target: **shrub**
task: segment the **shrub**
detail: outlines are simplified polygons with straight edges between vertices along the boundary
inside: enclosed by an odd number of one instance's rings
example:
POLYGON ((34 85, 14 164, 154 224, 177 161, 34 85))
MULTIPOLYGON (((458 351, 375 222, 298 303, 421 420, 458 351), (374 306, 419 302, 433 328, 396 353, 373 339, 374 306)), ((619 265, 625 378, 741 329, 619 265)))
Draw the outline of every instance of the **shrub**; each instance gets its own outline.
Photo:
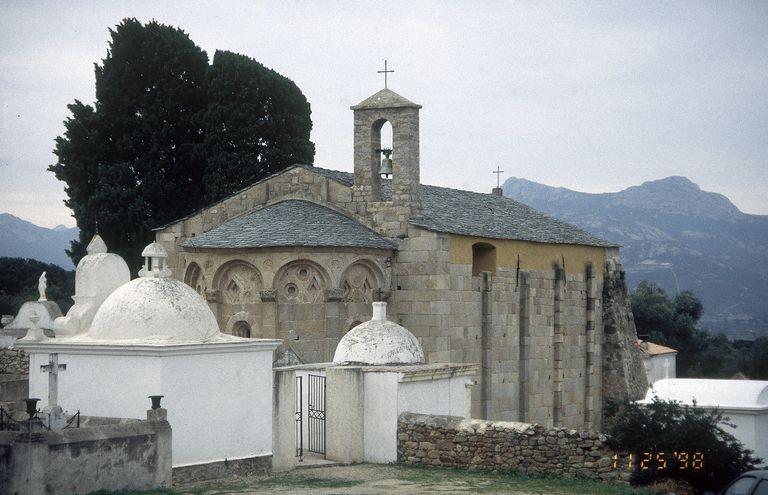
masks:
POLYGON ((640 454, 647 452, 665 453, 666 468, 660 469, 660 463, 649 463, 646 469, 635 469, 631 482, 637 484, 645 484, 668 478, 684 480, 697 490, 717 491, 742 472, 753 468, 762 460, 752 456, 752 451, 747 449, 729 433, 723 429, 722 424, 732 426, 720 411, 689 406, 675 401, 667 401, 656 398, 650 404, 642 405, 632 403, 614 404, 606 408, 606 432, 610 434, 617 449, 640 454), (702 453, 704 460, 699 469, 684 468, 682 456, 676 456, 675 452, 702 453))

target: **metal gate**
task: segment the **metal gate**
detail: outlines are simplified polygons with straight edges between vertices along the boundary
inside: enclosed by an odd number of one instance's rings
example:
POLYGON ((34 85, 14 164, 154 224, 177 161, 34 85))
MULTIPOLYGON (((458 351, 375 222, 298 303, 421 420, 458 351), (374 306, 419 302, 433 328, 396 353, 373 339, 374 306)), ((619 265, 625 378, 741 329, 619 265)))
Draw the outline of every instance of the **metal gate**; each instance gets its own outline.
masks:
POLYGON ((325 376, 308 374, 307 414, 308 422, 307 428, 308 438, 308 451, 321 454, 325 454, 325 376))

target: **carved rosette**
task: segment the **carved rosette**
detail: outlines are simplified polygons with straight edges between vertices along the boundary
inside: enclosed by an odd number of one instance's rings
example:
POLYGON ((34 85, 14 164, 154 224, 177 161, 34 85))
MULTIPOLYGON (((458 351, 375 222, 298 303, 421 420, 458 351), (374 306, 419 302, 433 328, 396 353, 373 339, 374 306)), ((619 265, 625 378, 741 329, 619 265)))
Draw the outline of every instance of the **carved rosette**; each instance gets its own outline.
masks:
POLYGON ((284 268, 276 280, 275 285, 277 292, 278 301, 282 303, 319 303, 324 301, 326 288, 324 278, 317 268, 312 264, 305 262, 297 261, 284 268))

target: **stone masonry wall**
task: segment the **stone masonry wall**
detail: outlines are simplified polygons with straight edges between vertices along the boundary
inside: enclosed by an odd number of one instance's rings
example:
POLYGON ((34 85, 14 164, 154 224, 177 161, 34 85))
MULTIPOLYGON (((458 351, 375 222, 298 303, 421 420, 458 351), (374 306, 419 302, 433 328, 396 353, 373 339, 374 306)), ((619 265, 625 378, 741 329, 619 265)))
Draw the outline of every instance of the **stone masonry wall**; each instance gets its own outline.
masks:
MULTIPOLYGON (((535 422, 549 426, 599 429, 601 420, 601 374, 602 326, 600 293, 602 274, 599 270, 588 280, 585 260, 582 253, 566 246, 560 247, 546 269, 532 261, 533 256, 523 252, 520 270, 499 264, 486 278, 474 275, 470 256, 469 263, 452 261, 453 237, 412 227, 407 238, 400 241, 400 249, 393 263, 393 286, 390 315, 418 337, 430 362, 478 363, 482 371, 476 378, 472 401, 473 416, 493 420, 535 422), (555 265, 562 263, 563 257, 568 261, 567 270, 555 271, 555 265)), ((471 256, 471 243, 467 247, 471 256)))
POLYGON ((626 473, 612 467, 614 452, 607 444, 607 437, 599 433, 558 428, 546 428, 536 424, 471 420, 448 416, 433 416, 402 413, 398 422, 398 462, 410 465, 465 468, 499 471, 510 470, 525 473, 548 473, 566 476, 576 476, 620 482, 628 482, 626 473))
POLYGON ((19 349, 12 349, 0 349, 0 374, 10 374, 14 375, 21 374, 29 374, 29 359, 26 353, 19 349))
POLYGON ((648 387, 648 382, 637 337, 625 276, 617 252, 606 259, 605 278, 603 288, 604 310, 604 329, 603 382, 604 400, 624 401, 643 399, 648 387))

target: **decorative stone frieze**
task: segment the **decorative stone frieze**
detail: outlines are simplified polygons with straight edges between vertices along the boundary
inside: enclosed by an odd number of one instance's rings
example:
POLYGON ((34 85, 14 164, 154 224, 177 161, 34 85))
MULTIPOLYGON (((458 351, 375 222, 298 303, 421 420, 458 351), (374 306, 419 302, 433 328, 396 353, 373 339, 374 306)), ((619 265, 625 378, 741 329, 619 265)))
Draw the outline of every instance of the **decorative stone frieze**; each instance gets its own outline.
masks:
POLYGON ((273 289, 266 289, 260 291, 260 295, 262 303, 263 302, 275 302, 276 300, 276 291, 273 289))

